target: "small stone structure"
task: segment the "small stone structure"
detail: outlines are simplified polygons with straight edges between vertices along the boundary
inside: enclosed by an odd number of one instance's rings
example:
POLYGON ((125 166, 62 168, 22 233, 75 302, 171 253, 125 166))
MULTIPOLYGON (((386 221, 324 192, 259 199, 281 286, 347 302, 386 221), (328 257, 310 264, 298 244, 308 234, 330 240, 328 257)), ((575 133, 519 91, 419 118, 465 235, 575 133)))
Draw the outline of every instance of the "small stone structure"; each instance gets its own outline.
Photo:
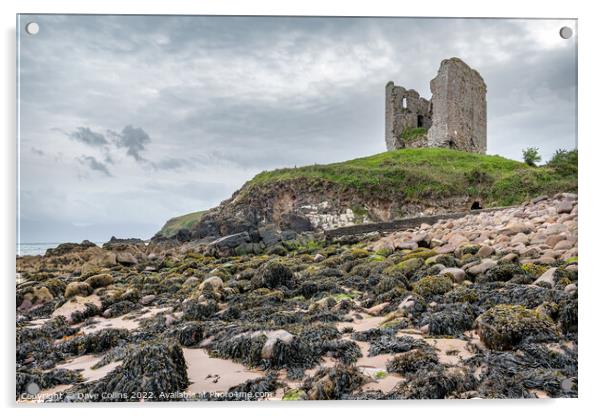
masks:
POLYGON ((451 58, 442 61, 437 75, 430 83, 432 98, 428 100, 422 97, 414 90, 395 85, 391 80, 386 86, 385 137, 387 150, 422 147, 443 147, 478 153, 485 153, 487 144, 486 85, 479 73, 458 58, 451 58))

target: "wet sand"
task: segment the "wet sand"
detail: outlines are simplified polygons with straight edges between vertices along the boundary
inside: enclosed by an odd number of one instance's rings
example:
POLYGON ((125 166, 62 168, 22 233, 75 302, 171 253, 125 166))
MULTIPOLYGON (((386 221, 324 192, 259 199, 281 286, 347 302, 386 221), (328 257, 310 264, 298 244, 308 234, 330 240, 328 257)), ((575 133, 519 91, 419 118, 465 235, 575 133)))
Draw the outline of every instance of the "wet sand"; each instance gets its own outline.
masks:
POLYGON ((215 392, 219 393, 226 392, 232 387, 249 380, 265 376, 264 372, 257 370, 249 370, 243 365, 230 360, 210 357, 208 353, 205 349, 200 349, 182 348, 188 369, 188 374, 191 384, 187 390, 190 393, 208 393, 215 392))
POLYGON ((135 313, 131 313, 113 318, 106 318, 98 316, 94 317, 95 323, 88 326, 82 327, 79 329, 85 334, 95 333, 103 329, 109 328, 133 330, 138 329, 141 320, 152 317, 162 312, 170 310, 170 308, 148 308, 143 314, 139 315, 135 313))
POLYGON ((62 368, 72 370, 80 370, 85 382, 95 381, 103 377, 121 364, 121 361, 116 362, 112 362, 104 366, 97 369, 92 369, 91 367, 98 363, 102 357, 89 354, 83 355, 56 366, 56 368, 62 368))
POLYGON ((360 319, 354 318, 352 322, 337 322, 336 326, 339 331, 349 327, 353 328, 354 332, 359 332, 378 327, 380 323, 384 322, 384 317, 375 316, 371 316, 367 314, 359 314, 363 317, 360 319))

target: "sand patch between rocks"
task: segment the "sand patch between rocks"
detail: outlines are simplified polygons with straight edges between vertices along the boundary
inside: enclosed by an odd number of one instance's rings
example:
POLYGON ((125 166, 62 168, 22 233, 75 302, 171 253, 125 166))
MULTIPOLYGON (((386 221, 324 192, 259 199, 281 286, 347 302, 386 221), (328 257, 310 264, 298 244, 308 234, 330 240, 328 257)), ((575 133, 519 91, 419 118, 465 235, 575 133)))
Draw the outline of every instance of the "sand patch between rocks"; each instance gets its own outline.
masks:
POLYGON ((85 334, 95 333, 104 329, 110 328, 121 329, 134 330, 138 329, 142 320, 145 319, 150 318, 162 312, 168 311, 171 308, 150 308, 140 315, 130 313, 125 315, 111 318, 97 317, 94 318, 95 323, 84 327, 85 326, 80 327, 81 331, 85 334))
POLYGON ((230 388, 251 379, 259 378, 265 376, 264 372, 257 370, 252 370, 248 369, 243 365, 230 360, 210 357, 208 353, 205 349, 199 349, 183 348, 183 353, 188 369, 188 376, 191 384, 186 391, 190 393, 225 393, 230 388))
POLYGON ((64 363, 56 365, 56 368, 60 368, 72 370, 82 370, 81 372, 83 379, 87 382, 99 380, 121 364, 121 361, 113 362, 97 369, 92 369, 92 367, 100 361, 102 357, 89 354, 87 354, 75 358, 64 363))

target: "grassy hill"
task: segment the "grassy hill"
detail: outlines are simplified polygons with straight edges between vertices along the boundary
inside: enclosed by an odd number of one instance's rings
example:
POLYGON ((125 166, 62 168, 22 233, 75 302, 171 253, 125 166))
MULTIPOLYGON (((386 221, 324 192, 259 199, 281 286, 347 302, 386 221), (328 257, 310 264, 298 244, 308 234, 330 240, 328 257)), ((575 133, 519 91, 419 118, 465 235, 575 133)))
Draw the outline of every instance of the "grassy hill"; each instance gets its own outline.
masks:
MULTIPOLYGON (((577 151, 560 153, 546 165, 535 167, 499 156, 484 155, 440 148, 421 148, 396 150, 344 162, 273 170, 262 172, 246 183, 226 207, 250 205, 265 205, 266 198, 271 198, 286 187, 294 189, 300 200, 304 194, 319 193, 328 188, 328 195, 351 195, 366 202, 378 199, 420 203, 428 201, 431 205, 448 198, 460 197, 477 198, 483 201, 486 207, 505 206, 518 204, 536 196, 568 191, 577 192, 577 151)), ((164 236, 172 236, 181 228, 190 228, 201 220, 205 210, 170 219, 159 233, 164 236)))
POLYGON ((193 226, 198 223, 198 222, 206 211, 198 211, 169 219, 164 225, 159 232, 158 235, 169 238, 174 236, 180 229, 189 229, 193 226))
POLYGON ((392 192, 402 194, 408 199, 447 197, 461 195, 481 198, 490 206, 498 206, 517 204, 530 197, 537 195, 577 189, 576 157, 573 162, 576 168, 569 173, 552 166, 531 167, 524 163, 497 156, 484 155, 440 148, 425 148, 421 149, 405 149, 381 153, 371 156, 338 163, 291 168, 262 172, 245 184, 242 191, 252 191, 254 187, 268 185, 275 182, 302 179, 326 180, 344 187, 351 187, 360 192, 380 191, 387 194, 392 192))

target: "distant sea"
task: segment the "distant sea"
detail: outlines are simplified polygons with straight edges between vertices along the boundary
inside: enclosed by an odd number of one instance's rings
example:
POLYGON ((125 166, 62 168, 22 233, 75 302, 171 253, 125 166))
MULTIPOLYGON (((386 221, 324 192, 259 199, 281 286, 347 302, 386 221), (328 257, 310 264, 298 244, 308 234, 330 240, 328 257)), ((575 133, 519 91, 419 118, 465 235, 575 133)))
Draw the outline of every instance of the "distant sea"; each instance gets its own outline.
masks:
MULTIPOLYGON (((41 255, 45 254, 46 250, 50 248, 54 248, 58 246, 62 242, 44 242, 42 243, 23 243, 17 244, 16 251, 18 256, 33 255, 41 255)), ((101 247, 104 242, 93 242, 101 247)))

